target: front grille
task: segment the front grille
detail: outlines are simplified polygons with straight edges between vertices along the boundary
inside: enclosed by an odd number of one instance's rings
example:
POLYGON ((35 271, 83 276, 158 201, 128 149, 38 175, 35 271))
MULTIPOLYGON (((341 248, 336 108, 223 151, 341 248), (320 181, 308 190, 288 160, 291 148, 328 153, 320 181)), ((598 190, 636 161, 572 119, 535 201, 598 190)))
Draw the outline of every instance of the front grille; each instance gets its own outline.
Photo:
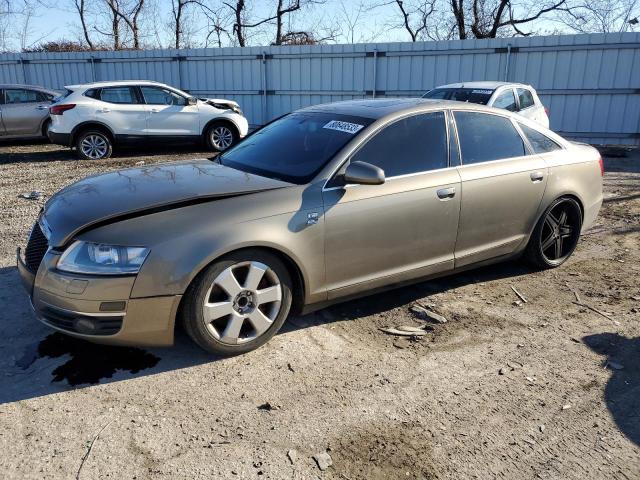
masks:
POLYGON ((117 334, 122 327, 123 320, 124 316, 91 316, 83 315, 47 306, 40 312, 44 320, 51 325, 66 331, 83 334, 100 336, 117 334))
POLYGON ((48 241, 37 222, 33 226, 25 251, 25 262, 27 267, 32 273, 36 273, 43 258, 48 248, 48 241))

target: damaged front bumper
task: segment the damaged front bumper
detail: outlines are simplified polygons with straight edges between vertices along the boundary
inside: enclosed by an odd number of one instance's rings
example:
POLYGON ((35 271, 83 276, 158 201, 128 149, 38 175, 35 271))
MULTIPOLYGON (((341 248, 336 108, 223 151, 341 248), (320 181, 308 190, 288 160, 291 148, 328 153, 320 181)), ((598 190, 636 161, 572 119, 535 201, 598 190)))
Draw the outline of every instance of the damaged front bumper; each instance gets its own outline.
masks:
POLYGON ((17 266, 23 285, 30 297, 35 314, 42 323, 60 332, 97 343, 116 345, 155 346, 173 345, 176 314, 182 295, 140 298, 131 298, 130 295, 136 276, 105 277, 92 275, 72 274, 60 271, 55 268, 60 255, 50 252, 46 253, 36 273, 31 272, 22 257, 20 249, 17 249, 17 266))

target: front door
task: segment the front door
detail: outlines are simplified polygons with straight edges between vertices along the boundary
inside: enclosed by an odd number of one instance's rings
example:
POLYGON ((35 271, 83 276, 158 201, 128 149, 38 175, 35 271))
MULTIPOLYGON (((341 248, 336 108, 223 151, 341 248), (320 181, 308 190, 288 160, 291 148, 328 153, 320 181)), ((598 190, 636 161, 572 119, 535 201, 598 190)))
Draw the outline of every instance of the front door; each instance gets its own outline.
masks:
POLYGON ((152 135, 185 136, 192 136, 199 135, 200 131, 198 105, 189 105, 186 98, 178 94, 167 89, 157 87, 145 86, 141 86, 141 91, 147 107, 147 134, 152 135))
POLYGON ((547 168, 544 159, 537 155, 529 153, 522 138, 510 118, 482 112, 456 111, 454 115, 461 149, 462 163, 459 169, 462 185, 462 199, 459 232, 455 250, 456 267, 511 253, 522 243, 533 229, 547 181, 547 168))
POLYGON ((449 169, 446 117, 444 112, 432 112, 403 118, 387 126, 372 137, 351 157, 349 161, 364 161, 384 169, 386 180, 383 185, 339 185, 339 176, 328 184, 323 193, 325 230, 325 256, 329 299, 392 283, 428 275, 453 268, 453 254, 456 237, 460 204, 460 179, 455 167, 449 169))

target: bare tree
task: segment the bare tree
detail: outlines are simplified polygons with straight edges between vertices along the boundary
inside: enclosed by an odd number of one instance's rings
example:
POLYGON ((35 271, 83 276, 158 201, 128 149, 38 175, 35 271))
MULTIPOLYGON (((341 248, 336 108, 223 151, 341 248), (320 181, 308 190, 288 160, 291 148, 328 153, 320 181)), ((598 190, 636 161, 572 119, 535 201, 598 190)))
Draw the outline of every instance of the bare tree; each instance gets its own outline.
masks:
POLYGON ((185 33, 185 29, 184 22, 188 7, 191 5, 195 5, 201 3, 197 0, 172 0, 171 4, 172 8, 172 20, 171 25, 173 28, 173 44, 174 48, 179 49, 183 44, 183 37, 185 33))
POLYGON ((633 25, 638 23, 637 17, 640 16, 640 2, 637 0, 596 0, 582 1, 573 5, 573 7, 560 17, 560 21, 565 25, 575 31, 581 33, 596 33, 623 32, 632 30, 633 25))
POLYGON ((94 50, 94 44, 90 37, 87 16, 88 16, 87 7, 88 9, 87 0, 73 0, 74 6, 79 17, 82 29, 84 40, 91 50, 94 50))

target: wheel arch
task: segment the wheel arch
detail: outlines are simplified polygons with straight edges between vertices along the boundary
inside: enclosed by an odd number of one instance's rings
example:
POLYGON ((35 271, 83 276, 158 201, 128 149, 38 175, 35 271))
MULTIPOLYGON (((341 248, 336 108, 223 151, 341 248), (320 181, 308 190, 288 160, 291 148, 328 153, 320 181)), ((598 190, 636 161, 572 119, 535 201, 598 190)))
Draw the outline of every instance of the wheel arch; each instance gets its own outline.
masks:
POLYGON ((247 245, 235 247, 218 253, 214 258, 210 258, 192 273, 179 305, 176 317, 178 319, 182 318, 182 308, 188 291, 200 275, 211 265, 218 261, 222 260, 229 255, 244 251, 253 250, 258 250, 272 254, 282 261, 290 275, 293 285, 291 313, 295 315, 301 312, 305 302, 307 287, 307 283, 303 272, 298 263, 293 256, 282 249, 272 245, 266 244, 257 244, 255 245, 247 245))
POLYGON ((218 123, 222 123, 227 124, 235 131, 236 138, 240 139, 240 129, 234 121, 229 118, 223 117, 217 117, 212 119, 207 122, 202 130, 201 134, 204 139, 207 132, 211 125, 218 123))
POLYGON ((87 130, 91 129, 95 129, 104 133, 108 135, 112 143, 115 143, 115 135, 112 129, 107 125, 101 122, 95 121, 87 121, 81 123, 77 125, 72 129, 71 136, 71 145, 75 145, 78 135, 87 130))

